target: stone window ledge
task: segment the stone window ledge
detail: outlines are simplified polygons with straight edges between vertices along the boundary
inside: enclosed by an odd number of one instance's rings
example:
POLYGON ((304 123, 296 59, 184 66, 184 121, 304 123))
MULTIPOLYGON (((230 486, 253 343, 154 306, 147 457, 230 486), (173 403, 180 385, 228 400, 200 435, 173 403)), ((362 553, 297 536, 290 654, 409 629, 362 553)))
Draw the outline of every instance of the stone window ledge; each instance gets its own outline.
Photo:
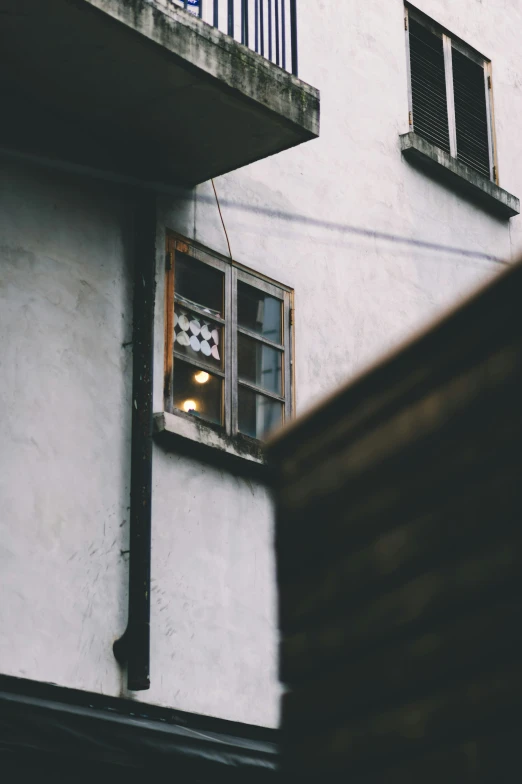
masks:
POLYGON ((490 180, 423 139, 413 132, 400 135, 402 154, 407 160, 421 168, 428 170, 434 176, 451 184, 454 188, 463 192, 490 212, 502 218, 508 219, 520 213, 520 203, 519 199, 501 188, 490 180))
POLYGON ((257 478, 264 478, 267 470, 262 443, 256 440, 240 434, 228 436, 218 427, 180 411, 175 413, 163 412, 154 414, 154 432, 156 441, 169 450, 180 452, 240 475, 253 475, 257 478))

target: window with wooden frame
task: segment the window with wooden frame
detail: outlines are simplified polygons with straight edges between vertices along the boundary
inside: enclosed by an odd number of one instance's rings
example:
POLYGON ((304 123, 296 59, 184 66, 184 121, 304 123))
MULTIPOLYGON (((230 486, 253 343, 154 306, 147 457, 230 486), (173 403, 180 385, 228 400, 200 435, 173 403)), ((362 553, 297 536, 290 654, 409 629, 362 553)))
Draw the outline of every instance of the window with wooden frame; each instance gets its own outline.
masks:
POLYGON ((292 412, 292 375, 291 338, 292 294, 291 290, 193 243, 168 234, 166 260, 165 411, 203 421, 231 436, 240 435, 263 441, 268 432, 282 425, 292 412))
POLYGON ((494 141, 492 101, 491 64, 489 60, 411 6, 406 6, 405 11, 406 44, 408 52, 409 88, 409 122, 411 130, 452 157, 494 182, 498 183, 494 141))

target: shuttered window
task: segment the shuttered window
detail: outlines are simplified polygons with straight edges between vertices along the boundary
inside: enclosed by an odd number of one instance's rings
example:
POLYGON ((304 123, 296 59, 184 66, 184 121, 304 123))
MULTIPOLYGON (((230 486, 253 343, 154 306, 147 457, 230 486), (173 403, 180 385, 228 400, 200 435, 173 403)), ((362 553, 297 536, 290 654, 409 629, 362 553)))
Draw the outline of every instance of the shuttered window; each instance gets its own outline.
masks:
POLYGON ((488 177, 490 176, 490 161, 485 81, 484 76, 484 68, 479 65, 452 47, 452 62, 455 114, 457 158, 467 165, 488 177))
POLYGON ((410 46, 412 109, 415 131, 425 139, 449 153, 450 149, 444 55, 442 35, 436 35, 411 18, 409 32, 410 46))
POLYGON ((497 179, 493 162, 492 137, 490 125, 490 90, 489 61, 423 15, 411 8, 406 8, 405 22, 409 55, 410 87, 410 124, 415 133, 477 172, 491 179, 497 179))

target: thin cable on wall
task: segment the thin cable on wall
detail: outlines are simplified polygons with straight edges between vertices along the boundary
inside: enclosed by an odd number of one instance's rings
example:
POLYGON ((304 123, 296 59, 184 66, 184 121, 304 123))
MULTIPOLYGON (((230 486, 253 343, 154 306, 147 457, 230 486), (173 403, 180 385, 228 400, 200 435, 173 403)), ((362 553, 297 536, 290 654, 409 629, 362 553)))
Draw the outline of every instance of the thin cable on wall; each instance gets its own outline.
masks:
MULTIPOLYGON (((481 251, 433 242, 333 221, 315 218, 297 213, 291 213, 256 205, 239 204, 230 202, 234 209, 265 216, 289 223, 301 223, 311 227, 320 228, 341 233, 367 237, 379 241, 420 248, 426 250, 493 262, 508 266, 513 262, 502 257, 481 251)), ((105 181, 143 187, 181 199, 187 199, 187 192, 185 188, 173 185, 166 186, 165 183, 148 181, 99 169, 87 168, 77 164, 72 164, 18 151, 0 146, 0 157, 9 159, 30 161, 54 170, 78 173, 87 173, 91 176, 95 176, 105 181)), ((207 203, 212 197, 202 194, 198 196, 198 201, 207 203)), ((195 198, 191 190, 191 199, 195 198)))
MULTIPOLYGON (((447 245, 434 242, 361 227, 324 220, 264 207, 241 204, 234 204, 234 208, 247 212, 265 215, 281 221, 303 223, 307 225, 348 234, 370 238, 379 241, 414 247, 430 251, 495 262, 506 266, 511 263, 504 258, 480 251, 447 245)), ((222 214, 220 204, 213 179, 211 179, 218 208, 227 241, 230 256, 232 260, 232 254, 228 235, 222 214)), ((210 197, 200 195, 200 201, 207 201, 210 197)), ((224 199, 225 204, 233 204, 224 199)))
POLYGON ((228 234, 223 217, 217 192, 213 177, 211 180, 220 217, 221 221, 224 231, 228 247, 230 258, 233 262, 233 258, 229 239, 228 234))

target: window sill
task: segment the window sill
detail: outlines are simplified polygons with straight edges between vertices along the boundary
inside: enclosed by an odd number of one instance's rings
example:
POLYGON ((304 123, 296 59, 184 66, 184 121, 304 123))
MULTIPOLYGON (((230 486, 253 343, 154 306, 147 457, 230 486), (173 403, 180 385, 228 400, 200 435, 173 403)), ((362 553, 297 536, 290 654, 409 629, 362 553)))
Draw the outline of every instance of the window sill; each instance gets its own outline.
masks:
POLYGON ((422 168, 428 170, 436 177, 451 183, 455 188, 465 193, 490 212, 500 217, 507 219, 520 213, 520 200, 498 186, 490 180, 423 139, 413 132, 400 135, 402 155, 408 160, 422 168))
POLYGON ((189 456, 231 471, 236 474, 245 474, 263 478, 267 471, 263 447, 259 441, 243 435, 227 436, 220 428, 202 420, 181 412, 170 413, 161 412, 154 415, 154 428, 155 440, 167 449, 185 454, 189 456))

